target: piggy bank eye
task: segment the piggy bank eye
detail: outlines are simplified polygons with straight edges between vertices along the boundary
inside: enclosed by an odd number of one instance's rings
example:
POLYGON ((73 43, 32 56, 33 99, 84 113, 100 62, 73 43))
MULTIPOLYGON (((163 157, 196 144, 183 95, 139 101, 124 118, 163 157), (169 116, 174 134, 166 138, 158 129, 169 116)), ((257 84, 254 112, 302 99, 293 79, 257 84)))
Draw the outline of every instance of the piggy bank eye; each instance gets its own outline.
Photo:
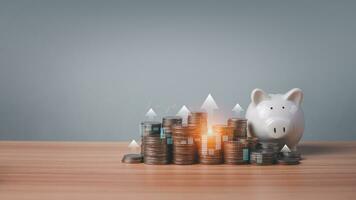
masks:
POLYGON ((273 110, 273 107, 270 107, 271 110, 273 110))
POLYGON ((284 105, 283 107, 282 105, 282 109, 285 109, 284 105))

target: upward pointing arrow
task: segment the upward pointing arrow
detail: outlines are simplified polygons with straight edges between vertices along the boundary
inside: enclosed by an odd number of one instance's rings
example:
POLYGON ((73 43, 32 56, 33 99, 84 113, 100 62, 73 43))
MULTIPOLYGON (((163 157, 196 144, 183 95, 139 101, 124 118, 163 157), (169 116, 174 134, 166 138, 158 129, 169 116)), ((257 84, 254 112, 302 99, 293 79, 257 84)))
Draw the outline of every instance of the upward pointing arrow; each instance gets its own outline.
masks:
POLYGON ((234 112, 238 115, 239 115, 245 110, 237 103, 232 110, 234 112))
POLYGON ((153 120, 154 118, 154 117, 158 116, 157 115, 153 109, 151 107, 146 114, 145 116, 148 117, 149 120, 153 120))
POLYGON ((135 148, 139 147, 138 143, 134 140, 132 140, 128 146, 130 148, 135 148))
POLYGON ((212 128, 213 120, 214 110, 218 109, 218 107, 216 103, 211 94, 209 94, 205 100, 201 107, 201 109, 205 110, 208 114, 208 127, 209 133, 212 133, 212 128))
POLYGON ((187 122, 187 119, 190 113, 189 109, 184 105, 183 105, 181 109, 180 109, 176 115, 182 117, 183 123, 184 124, 188 123, 187 122))
POLYGON ((287 153, 291 152, 290 148, 285 144, 283 148, 282 147, 281 152, 286 153, 287 153))
POLYGON ((140 146, 138 144, 135 140, 132 140, 128 146, 131 152, 134 153, 137 151, 140 146))
POLYGON ((209 94, 202 105, 201 108, 207 111, 218 109, 218 107, 215 101, 211 95, 212 94, 209 94))

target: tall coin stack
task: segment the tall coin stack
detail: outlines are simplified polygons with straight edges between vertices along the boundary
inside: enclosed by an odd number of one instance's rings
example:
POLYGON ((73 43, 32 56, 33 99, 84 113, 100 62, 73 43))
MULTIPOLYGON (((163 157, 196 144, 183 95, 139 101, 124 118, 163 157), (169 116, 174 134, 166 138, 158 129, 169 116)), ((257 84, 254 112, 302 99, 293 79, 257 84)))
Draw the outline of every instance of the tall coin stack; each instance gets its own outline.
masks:
POLYGON ((198 130, 202 133, 206 133, 207 131, 207 113, 205 112, 191 112, 189 116, 188 117, 188 124, 191 125, 198 127, 201 130, 198 130))
POLYGON ((148 136, 144 136, 144 163, 146 164, 157 165, 161 165, 168 164, 168 154, 167 143, 166 138, 161 138, 160 135, 146 135, 148 136))
POLYGON ((229 118, 227 122, 228 126, 233 127, 234 131, 234 139, 237 140, 239 138, 246 138, 247 134, 247 119, 241 118, 229 118))
POLYGON ((198 162, 199 158, 198 149, 200 148, 201 142, 201 137, 202 135, 207 133, 208 132, 207 123, 207 113, 205 112, 191 112, 189 116, 188 117, 188 122, 189 126, 192 126, 197 127, 193 136, 195 145, 196 145, 195 156, 196 161, 198 162))
POLYGON ((226 141, 224 144, 224 163, 229 164, 248 164, 250 157, 248 140, 242 139, 238 141, 226 141))
POLYGON ((205 164, 221 164, 223 156, 222 157, 221 139, 221 135, 213 134, 211 135, 205 134, 201 136, 201 145, 199 149, 199 159, 200 163, 205 164))
POLYGON ((195 160, 195 146, 193 136, 196 130, 196 127, 187 125, 185 126, 181 125, 177 125, 173 127, 173 162, 174 164, 183 165, 187 165, 194 164, 195 160))
POLYGON ((173 154, 173 136, 172 138, 173 131, 173 127, 176 125, 182 125, 182 118, 177 116, 166 116, 168 117, 163 117, 162 121, 162 125, 161 138, 166 138, 168 151, 168 158, 169 162, 172 162, 173 154))
POLYGON ((141 122, 140 126, 141 142, 141 155, 144 155, 144 137, 147 136, 153 135, 158 136, 156 135, 160 136, 161 130, 161 124, 160 122, 148 121, 143 121, 145 122, 141 122))

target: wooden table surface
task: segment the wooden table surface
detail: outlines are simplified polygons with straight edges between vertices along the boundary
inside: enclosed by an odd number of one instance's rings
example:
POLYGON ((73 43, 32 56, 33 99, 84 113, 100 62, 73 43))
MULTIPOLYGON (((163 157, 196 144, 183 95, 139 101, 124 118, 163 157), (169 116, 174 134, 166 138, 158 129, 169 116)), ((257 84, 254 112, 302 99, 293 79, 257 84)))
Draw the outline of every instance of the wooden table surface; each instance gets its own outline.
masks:
POLYGON ((22 199, 39 200, 43 199, 54 200, 88 199, 96 200, 113 199, 117 200, 130 199, 198 199, 202 200, 209 199, 296 199, 300 200, 311 199, 331 199, 335 200, 348 199, 356 199, 356 141, 354 142, 303 142, 299 147, 304 159, 300 165, 292 166, 253 166, 249 165, 241 166, 219 165, 213 166, 203 165, 181 166, 174 165, 158 166, 152 166, 141 164, 121 164, 122 155, 128 151, 126 142, 111 143, 107 142, 0 142, 0 200, 22 199))

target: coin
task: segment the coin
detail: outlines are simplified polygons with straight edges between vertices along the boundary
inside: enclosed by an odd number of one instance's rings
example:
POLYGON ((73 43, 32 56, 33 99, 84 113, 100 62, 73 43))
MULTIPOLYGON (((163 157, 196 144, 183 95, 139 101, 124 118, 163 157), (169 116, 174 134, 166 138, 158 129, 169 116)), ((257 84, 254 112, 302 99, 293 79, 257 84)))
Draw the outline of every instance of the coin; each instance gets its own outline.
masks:
POLYGON ((143 153, 144 153, 143 159, 144 157, 144 162, 145 164, 158 165, 167 164, 169 163, 168 158, 168 153, 167 155, 168 150, 167 145, 166 138, 162 138, 158 135, 146 135, 148 136, 144 136, 144 149, 143 153))
POLYGON ((207 113, 205 112, 191 112, 189 116, 188 117, 188 124, 196 127, 199 132, 200 135, 207 132, 207 113))
POLYGON ((275 154, 276 153, 263 151, 259 150, 261 151, 255 151, 251 153, 250 162, 251 164, 260 165, 271 165, 276 164, 276 159, 277 161, 275 154))
POLYGON ((196 130, 197 130, 195 126, 189 125, 177 125, 173 127, 173 163, 180 165, 187 165, 194 164, 196 159, 195 158, 196 147, 195 145, 193 136, 194 136, 196 130))
POLYGON ((234 132, 234 136, 235 140, 239 139, 240 138, 246 138, 247 136, 247 119, 243 118, 229 118, 227 122, 227 124, 229 127, 233 127, 234 132))
POLYGON ((142 163, 143 158, 141 154, 128 154, 124 155, 124 156, 122 160, 123 163, 133 164, 138 163, 142 163))
POLYGON ((250 159, 250 156, 248 142, 245 140, 242 140, 238 141, 225 141, 224 144, 224 163, 229 164, 248 164, 250 159))
POLYGON ((151 135, 160 135, 161 133, 161 124, 160 122, 152 121, 145 121, 140 123, 140 127, 141 143, 141 153, 143 156, 144 144, 144 139, 143 141, 144 136, 151 135))
POLYGON ((221 147, 221 136, 219 135, 213 135, 203 134, 201 138, 201 144, 198 151, 199 155, 199 160, 201 164, 221 164, 223 161, 223 150, 221 147))
POLYGON ((181 125, 182 123, 182 118, 178 116, 167 116, 162 118, 162 126, 161 137, 163 138, 167 138, 167 145, 168 151, 167 149, 168 158, 167 158, 170 164, 171 163, 173 158, 173 138, 172 134, 173 130, 173 127, 177 125, 181 125))
POLYGON ((278 163, 280 164, 289 165, 296 165, 300 163, 301 158, 301 154, 299 152, 295 151, 290 151, 292 152, 281 152, 279 155, 278 163))
POLYGON ((217 125, 213 125, 212 130, 213 128, 213 133, 217 135, 220 135, 221 137, 222 145, 222 149, 224 145, 225 140, 226 141, 230 141, 234 140, 234 128, 226 125, 224 124, 215 124, 217 125))
POLYGON ((281 158, 283 159, 279 159, 278 162, 279 164, 286 165, 295 165, 300 164, 300 160, 295 158, 281 158))

